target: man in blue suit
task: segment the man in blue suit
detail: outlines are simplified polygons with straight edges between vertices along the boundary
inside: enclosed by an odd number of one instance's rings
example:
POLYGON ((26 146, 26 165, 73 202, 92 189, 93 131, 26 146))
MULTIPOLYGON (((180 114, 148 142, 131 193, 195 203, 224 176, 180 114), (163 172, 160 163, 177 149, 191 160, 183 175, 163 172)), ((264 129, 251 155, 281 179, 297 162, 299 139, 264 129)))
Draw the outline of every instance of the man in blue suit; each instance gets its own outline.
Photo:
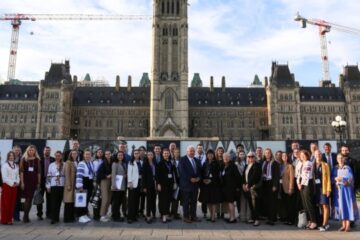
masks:
POLYGON ((323 161, 327 162, 328 165, 330 169, 330 173, 334 167, 338 164, 337 161, 336 157, 336 153, 334 153, 330 150, 332 150, 332 147, 330 143, 325 143, 324 146, 324 154, 323 152, 322 157, 323 161))
POLYGON ((199 186, 201 178, 201 164, 199 160, 195 158, 195 148, 192 146, 187 146, 187 155, 182 157, 179 163, 180 185, 180 191, 182 192, 183 200, 183 212, 184 222, 189 223, 202 221, 197 218, 196 213, 198 193, 199 186))

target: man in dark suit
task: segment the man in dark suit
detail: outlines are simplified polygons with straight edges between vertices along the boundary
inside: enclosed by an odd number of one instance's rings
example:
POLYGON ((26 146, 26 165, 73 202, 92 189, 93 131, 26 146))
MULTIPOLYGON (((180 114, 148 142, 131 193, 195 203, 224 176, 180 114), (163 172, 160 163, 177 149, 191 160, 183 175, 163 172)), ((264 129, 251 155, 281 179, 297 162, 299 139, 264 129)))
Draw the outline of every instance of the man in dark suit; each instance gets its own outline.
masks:
POLYGON ((298 152, 300 150, 300 146, 298 141, 293 141, 291 144, 291 150, 292 152, 288 155, 289 157, 290 163, 294 163, 298 158, 297 154, 295 153, 298 152))
POLYGON ((79 140, 75 139, 69 141, 71 145, 70 150, 66 151, 63 157, 63 160, 66 161, 68 160, 70 152, 73 151, 77 151, 78 153, 78 155, 76 161, 78 163, 83 160, 83 152, 84 151, 80 150, 80 145, 79 140))
POLYGON ((330 143, 325 143, 324 146, 324 154, 323 152, 322 157, 323 161, 327 162, 328 165, 330 169, 330 173, 334 167, 338 164, 337 161, 336 157, 336 153, 332 153, 331 148, 332 150, 332 147, 330 143))
MULTIPOLYGON (((43 151, 43 155, 40 160, 41 172, 41 182, 40 184, 41 194, 46 196, 46 218, 50 218, 50 194, 46 189, 45 184, 46 186, 46 181, 48 170, 50 164, 56 160, 54 158, 50 156, 51 152, 51 148, 48 146, 46 146, 43 151)), ((37 207, 37 216, 39 220, 43 220, 43 204, 38 204, 37 207)))
POLYGON ((195 148, 192 146, 187 146, 187 155, 181 158, 179 163, 180 185, 180 190, 182 194, 183 198, 183 212, 184 222, 191 223, 192 221, 197 222, 202 221, 197 218, 196 213, 197 202, 199 185, 201 178, 201 165, 200 161, 195 158, 195 148))

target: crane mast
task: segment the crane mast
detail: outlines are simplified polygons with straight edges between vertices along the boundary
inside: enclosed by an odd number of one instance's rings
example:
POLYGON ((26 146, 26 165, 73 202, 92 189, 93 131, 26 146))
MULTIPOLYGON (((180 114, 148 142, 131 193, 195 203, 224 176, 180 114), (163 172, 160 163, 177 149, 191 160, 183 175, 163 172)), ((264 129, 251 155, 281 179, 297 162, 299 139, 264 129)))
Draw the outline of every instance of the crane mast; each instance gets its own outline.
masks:
POLYGON ((86 14, 4 14, 0 16, 0 21, 11 21, 12 30, 9 59, 7 81, 11 80, 15 78, 16 63, 18 47, 20 26, 23 21, 51 20, 60 20, 58 21, 66 20, 64 21, 71 20, 81 21, 84 20, 102 20, 106 21, 110 20, 150 20, 153 18, 148 15, 116 15, 86 14))
POLYGON ((331 83, 329 68, 329 62, 327 42, 326 34, 329 33, 332 29, 343 32, 347 33, 360 35, 360 31, 359 29, 343 26, 335 23, 331 23, 320 19, 308 19, 302 16, 298 13, 297 14, 294 19, 296 21, 300 22, 302 27, 302 28, 306 28, 308 24, 312 25, 317 26, 319 30, 320 44, 321 55, 322 67, 322 82, 326 82, 331 83))

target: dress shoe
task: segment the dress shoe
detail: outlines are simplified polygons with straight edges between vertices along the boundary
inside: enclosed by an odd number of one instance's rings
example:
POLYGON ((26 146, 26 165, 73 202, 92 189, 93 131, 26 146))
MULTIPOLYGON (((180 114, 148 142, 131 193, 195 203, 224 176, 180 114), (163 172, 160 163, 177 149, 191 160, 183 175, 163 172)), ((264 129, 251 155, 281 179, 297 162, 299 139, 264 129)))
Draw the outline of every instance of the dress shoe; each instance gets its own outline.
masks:
POLYGON ((192 223, 192 222, 189 218, 185 218, 182 220, 186 223, 192 223))

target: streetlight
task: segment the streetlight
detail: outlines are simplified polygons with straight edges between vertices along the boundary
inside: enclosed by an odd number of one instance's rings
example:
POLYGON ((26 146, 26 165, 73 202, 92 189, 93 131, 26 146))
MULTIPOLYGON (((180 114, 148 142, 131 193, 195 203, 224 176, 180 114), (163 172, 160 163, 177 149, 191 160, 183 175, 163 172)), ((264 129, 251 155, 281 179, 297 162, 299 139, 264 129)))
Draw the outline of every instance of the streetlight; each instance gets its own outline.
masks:
POLYGON ((343 134, 345 131, 347 123, 346 121, 342 119, 342 117, 338 115, 338 116, 335 117, 335 121, 331 121, 333 122, 331 124, 335 131, 335 132, 339 134, 340 138, 340 144, 344 143, 343 142, 343 134))

